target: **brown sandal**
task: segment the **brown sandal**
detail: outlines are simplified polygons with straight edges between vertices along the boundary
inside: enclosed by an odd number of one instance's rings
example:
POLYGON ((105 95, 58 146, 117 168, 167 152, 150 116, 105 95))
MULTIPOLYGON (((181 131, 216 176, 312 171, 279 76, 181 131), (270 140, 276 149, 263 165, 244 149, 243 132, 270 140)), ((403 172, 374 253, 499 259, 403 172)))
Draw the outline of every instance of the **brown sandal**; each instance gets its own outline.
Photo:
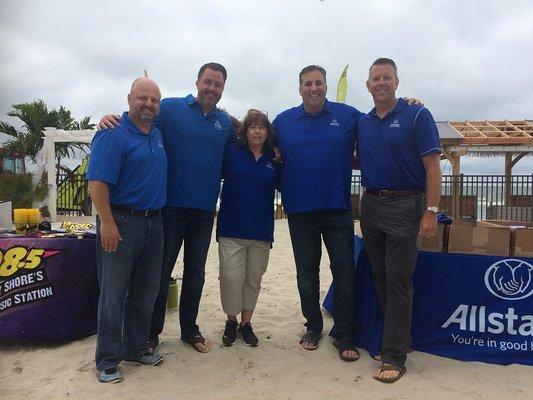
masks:
POLYGON ((360 354, 355 345, 351 339, 347 337, 341 337, 343 338, 333 340, 333 345, 338 349, 339 356, 343 361, 350 362, 356 361, 360 358, 360 354), (347 356, 343 353, 347 351, 351 351, 355 352, 356 356, 347 356))
POLYGON ((381 364, 379 371, 380 373, 386 371, 398 371, 399 373, 398 375, 392 378, 385 378, 375 377, 374 375, 374 379, 383 383, 391 383, 395 382, 401 378, 406 372, 406 368, 404 367, 395 366, 390 364, 381 364))
POLYGON ((210 351, 210 350, 207 343, 206 344, 206 339, 200 334, 199 334, 187 339, 182 339, 182 341, 190 345, 197 351, 201 353, 206 353, 210 351), (203 345, 204 347, 199 346, 199 345, 203 345))
POLYGON ((319 346, 319 342, 322 336, 323 335, 319 332, 315 331, 307 331, 301 338, 299 342, 305 350, 316 350, 319 346), (306 342, 310 344, 312 346, 308 347, 304 347, 302 343, 306 342))

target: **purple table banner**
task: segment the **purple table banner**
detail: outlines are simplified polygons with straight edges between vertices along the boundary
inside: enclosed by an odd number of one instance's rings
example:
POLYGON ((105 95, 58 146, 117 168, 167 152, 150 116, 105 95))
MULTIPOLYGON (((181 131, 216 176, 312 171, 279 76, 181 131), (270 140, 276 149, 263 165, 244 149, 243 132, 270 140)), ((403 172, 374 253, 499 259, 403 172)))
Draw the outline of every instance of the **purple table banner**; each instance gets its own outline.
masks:
POLYGON ((96 324, 98 293, 98 286, 96 266, 95 239, 91 238, 78 239, 74 238, 43 238, 22 237, 18 238, 0 238, 0 340, 59 342, 69 341, 92 335, 96 332, 96 324))

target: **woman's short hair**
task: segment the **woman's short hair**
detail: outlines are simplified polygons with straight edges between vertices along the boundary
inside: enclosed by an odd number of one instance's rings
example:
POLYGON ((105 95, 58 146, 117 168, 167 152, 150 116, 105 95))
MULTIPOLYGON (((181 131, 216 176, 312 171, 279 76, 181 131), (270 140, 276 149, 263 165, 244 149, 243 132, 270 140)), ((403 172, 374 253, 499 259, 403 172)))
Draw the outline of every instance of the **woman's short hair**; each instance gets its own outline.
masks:
POLYGON ((272 147, 274 139, 274 132, 271 124, 266 113, 262 111, 255 109, 250 109, 241 123, 239 129, 237 130, 238 142, 242 147, 249 148, 249 145, 247 137, 247 131, 249 127, 255 125, 259 125, 263 126, 267 128, 267 137, 263 146, 263 152, 268 150, 272 150, 272 147))

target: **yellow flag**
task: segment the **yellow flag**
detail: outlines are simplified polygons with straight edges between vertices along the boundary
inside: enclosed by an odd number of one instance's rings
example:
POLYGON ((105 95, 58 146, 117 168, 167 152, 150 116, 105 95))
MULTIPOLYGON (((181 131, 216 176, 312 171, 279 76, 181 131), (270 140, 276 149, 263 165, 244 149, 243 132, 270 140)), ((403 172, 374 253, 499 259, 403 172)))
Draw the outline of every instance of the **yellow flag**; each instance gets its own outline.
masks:
POLYGON ((347 72, 349 65, 348 63, 344 69, 341 75, 338 83, 337 92, 337 102, 342 103, 344 103, 346 99, 347 89, 347 72))

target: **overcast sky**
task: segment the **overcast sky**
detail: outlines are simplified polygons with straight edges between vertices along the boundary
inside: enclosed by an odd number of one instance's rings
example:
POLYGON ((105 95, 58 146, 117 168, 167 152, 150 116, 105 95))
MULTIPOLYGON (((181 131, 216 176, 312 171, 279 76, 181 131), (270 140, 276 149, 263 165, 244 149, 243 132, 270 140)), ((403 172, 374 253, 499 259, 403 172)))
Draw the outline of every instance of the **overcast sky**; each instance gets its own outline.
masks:
MULTIPOLYGON (((12 105, 40 98, 51 108, 65 105, 78 119, 88 114, 94 122, 107 113, 124 111, 127 105, 125 98, 132 80, 141 75, 144 67, 160 85, 163 97, 183 96, 195 92, 197 69, 205 62, 218 61, 228 68, 228 78, 220 106, 239 118, 251 107, 267 110, 272 119, 278 112, 301 103, 298 93, 298 72, 307 64, 320 64, 328 70, 329 98, 335 101, 337 81, 344 66, 349 63, 347 102, 364 112, 372 109, 372 100, 365 86, 368 67, 377 57, 391 57, 398 63, 400 83, 398 94, 421 98, 438 121, 453 120, 533 119, 533 1, 432 1, 272 0, 122 1, 0 0, 0 120, 15 123, 5 115, 12 105)), ((464 173, 503 173, 503 160, 463 157, 464 173)), ((533 157, 527 157, 517 164, 513 173, 532 173, 533 157)))

